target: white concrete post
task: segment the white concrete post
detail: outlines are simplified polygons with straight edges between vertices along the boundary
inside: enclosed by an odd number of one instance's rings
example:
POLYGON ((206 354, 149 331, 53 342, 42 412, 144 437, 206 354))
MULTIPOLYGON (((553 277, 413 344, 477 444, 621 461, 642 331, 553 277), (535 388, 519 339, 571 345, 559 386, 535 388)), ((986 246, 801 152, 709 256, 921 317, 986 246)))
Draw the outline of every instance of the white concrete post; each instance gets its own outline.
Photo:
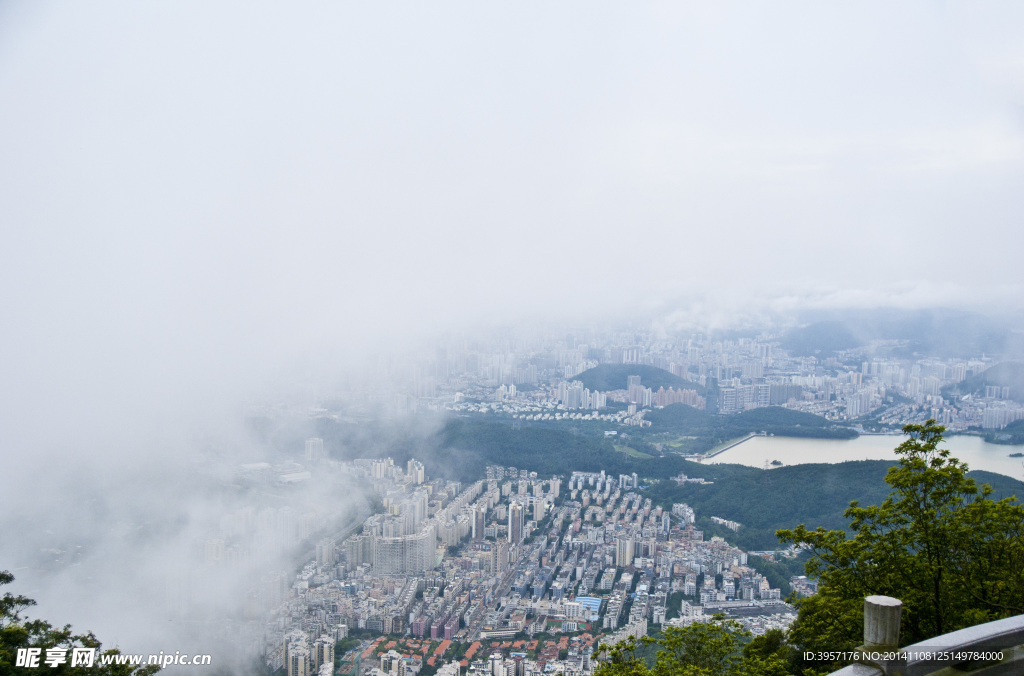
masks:
POLYGON ((902 606, 902 602, 897 599, 885 596, 870 596, 865 598, 864 615, 864 643, 866 648, 883 648, 894 649, 898 647, 902 606))
POLYGON ((864 644, 858 648, 861 652, 860 663, 878 668, 888 676, 897 676, 905 673, 905 657, 895 656, 898 649, 902 604, 900 600, 885 596, 870 596, 865 598, 864 613, 864 644))

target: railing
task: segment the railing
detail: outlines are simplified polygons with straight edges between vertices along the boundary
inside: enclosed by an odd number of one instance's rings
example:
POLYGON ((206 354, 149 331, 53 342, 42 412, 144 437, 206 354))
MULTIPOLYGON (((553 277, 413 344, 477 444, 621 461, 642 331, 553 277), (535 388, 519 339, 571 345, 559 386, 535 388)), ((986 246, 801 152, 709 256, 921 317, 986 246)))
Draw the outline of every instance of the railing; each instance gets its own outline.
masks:
POLYGON ((864 628, 864 645, 857 650, 861 658, 859 662, 836 671, 830 676, 954 676, 968 673, 972 676, 1024 675, 1024 614, 956 631, 897 649, 902 604, 899 600, 883 596, 872 596, 865 599, 864 628))

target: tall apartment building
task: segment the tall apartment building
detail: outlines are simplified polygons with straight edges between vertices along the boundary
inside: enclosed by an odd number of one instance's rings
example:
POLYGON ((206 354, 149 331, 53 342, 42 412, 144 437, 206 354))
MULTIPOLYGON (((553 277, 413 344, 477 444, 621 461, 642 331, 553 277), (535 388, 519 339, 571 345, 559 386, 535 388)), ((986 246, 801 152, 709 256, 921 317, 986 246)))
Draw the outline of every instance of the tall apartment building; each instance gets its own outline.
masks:
POLYGON ((415 485, 419 485, 424 483, 425 479, 425 468, 422 463, 414 459, 410 459, 407 464, 407 474, 415 485))
POLYGON ((503 540, 498 540, 491 546, 490 559, 490 572, 494 575, 500 575, 507 571, 509 566, 509 546, 507 542, 503 540))
POLYGON ((295 631, 286 635, 284 639, 284 658, 287 676, 308 676, 311 672, 311 657, 307 635, 300 631, 295 631))
POLYGON ((524 539, 525 521, 525 507, 520 503, 515 501, 510 504, 508 512, 508 542, 514 545, 519 544, 524 539))
POLYGON ((318 673, 323 665, 330 665, 333 671, 334 661, 334 642, 331 637, 325 635, 316 639, 314 643, 312 653, 313 673, 318 673))
POLYGON ((630 537, 620 537, 617 539, 616 558, 616 565, 620 567, 624 567, 632 565, 635 547, 634 540, 630 537))
POLYGON ((394 575, 419 573, 436 568, 436 530, 434 522, 429 522, 415 534, 390 537, 381 536, 373 538, 373 568, 376 575, 394 575))
POLYGON ((324 443, 322 438, 308 438, 305 442, 305 459, 310 462, 315 463, 326 459, 326 455, 324 447, 324 443))
POLYGON ((478 505, 473 507, 472 516, 473 514, 472 530, 472 536, 474 540, 480 540, 484 539, 484 531, 486 524, 486 519, 487 509, 486 505, 478 505))

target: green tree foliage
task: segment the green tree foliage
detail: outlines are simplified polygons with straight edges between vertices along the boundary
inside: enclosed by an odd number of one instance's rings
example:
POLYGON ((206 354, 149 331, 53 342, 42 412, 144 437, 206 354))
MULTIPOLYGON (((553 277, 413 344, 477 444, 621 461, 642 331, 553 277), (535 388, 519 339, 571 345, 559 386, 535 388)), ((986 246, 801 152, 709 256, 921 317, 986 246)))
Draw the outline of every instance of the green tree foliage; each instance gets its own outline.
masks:
MULTIPOLYGON (((16 596, 8 592, 0 600, 0 676, 29 673, 92 676, 147 676, 160 670, 158 666, 99 665, 100 655, 120 655, 118 649, 102 650, 101 644, 92 633, 73 634, 69 625, 57 628, 42 620, 29 620, 21 616, 22 610, 35 604, 34 600, 20 595, 16 596), (91 667, 69 665, 72 648, 96 648, 96 665, 91 667), (15 667, 19 648, 36 648, 42 650, 38 668, 15 667), (64 663, 49 667, 45 662, 47 649, 66 649, 68 658, 64 663)), ((14 578, 8 571, 0 571, 0 585, 10 584, 14 578)))
POLYGON ((899 598, 904 604, 900 642, 907 644, 987 621, 1024 613, 1024 507, 1013 497, 993 501, 991 487, 967 476, 967 466, 939 447, 945 428, 930 420, 923 425, 906 425, 903 430, 909 437, 896 450, 900 462, 889 470, 885 479, 893 491, 880 505, 862 507, 854 500, 844 514, 851 520, 852 538, 845 531, 809 530, 803 526, 777 533, 782 540, 809 546, 814 554, 807 564, 807 575, 820 579, 819 595, 801 601, 799 615, 790 632, 790 641, 804 649, 843 650, 861 644, 863 598, 877 594, 899 598))
POLYGON ((787 643, 785 631, 778 629, 771 629, 761 635, 753 638, 751 642, 743 648, 743 658, 747 663, 759 666, 763 673, 789 673, 783 670, 783 665, 787 663, 791 657, 792 649, 787 643))
POLYGON ((643 638, 642 643, 657 646, 657 660, 652 667, 638 654, 641 645, 631 639, 607 650, 607 659, 595 672, 595 676, 783 676, 788 673, 786 669, 786 650, 780 635, 750 643, 744 650, 740 650, 742 643, 751 636, 738 622, 717 616, 712 621, 692 624, 684 628, 668 627, 659 639, 643 638))

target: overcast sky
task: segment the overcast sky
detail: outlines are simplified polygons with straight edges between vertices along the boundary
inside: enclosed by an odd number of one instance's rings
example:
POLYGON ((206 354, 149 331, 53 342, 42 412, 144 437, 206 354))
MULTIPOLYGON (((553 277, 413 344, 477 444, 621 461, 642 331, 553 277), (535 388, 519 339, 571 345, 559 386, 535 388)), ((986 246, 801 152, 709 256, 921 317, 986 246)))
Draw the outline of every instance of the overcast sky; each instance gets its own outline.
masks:
POLYGON ((1020 3, 406 3, 152 2, 7 2, 0 5, 0 259, 2 424, 26 429, 91 392, 111 407, 149 406, 157 390, 177 397, 312 353, 351 351, 441 326, 659 305, 681 298, 776 296, 869 304, 890 297, 909 304, 1020 301, 1024 160, 1024 6, 1020 3))

